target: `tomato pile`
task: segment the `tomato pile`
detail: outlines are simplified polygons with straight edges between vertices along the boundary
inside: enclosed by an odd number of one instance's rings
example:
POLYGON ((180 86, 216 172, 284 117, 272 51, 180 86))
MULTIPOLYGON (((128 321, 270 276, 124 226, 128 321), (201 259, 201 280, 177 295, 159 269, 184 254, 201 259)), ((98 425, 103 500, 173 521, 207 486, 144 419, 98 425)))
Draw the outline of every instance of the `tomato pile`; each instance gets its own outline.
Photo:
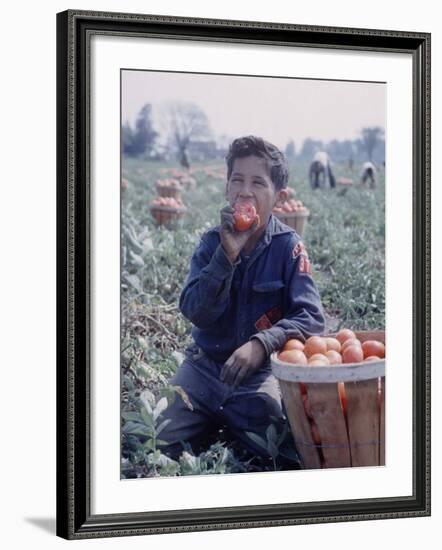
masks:
POLYGON ((341 185, 351 185, 353 184, 353 180, 349 178, 342 177, 337 179, 337 183, 341 185))
POLYGON ((283 203, 279 206, 274 207, 273 210, 274 213, 302 213, 307 211, 307 208, 303 205, 302 201, 293 199, 289 199, 283 203))
POLYGON ((179 180, 171 178, 167 178, 165 179, 160 179, 156 181, 156 184, 157 188, 162 188, 167 187, 171 188, 180 189, 181 188, 181 184, 179 180))
POLYGON ((166 197, 156 197, 151 203, 151 207, 155 207, 159 206, 162 207, 166 207, 176 209, 183 209, 185 208, 183 203, 181 199, 180 198, 166 197))
MULTIPOLYGON (((307 339, 304 343, 297 339, 289 339, 279 353, 278 358, 282 361, 302 366, 331 366, 354 363, 361 363, 385 359, 385 346, 383 342, 374 339, 361 342, 352 330, 344 328, 334 336, 313 336, 307 339)), ((313 416, 309 400, 307 384, 300 382, 299 386, 304 412, 309 424, 312 439, 318 451, 321 467, 325 462, 319 428, 313 416)), ((348 418, 346 390, 344 382, 338 382, 337 387, 340 404, 348 433, 348 418)), ((377 392, 377 411, 380 416, 382 394, 381 389, 381 380, 379 377, 377 392)))
POLYGON ((249 203, 236 203, 234 206, 234 212, 233 216, 234 220, 234 227, 236 231, 247 231, 253 224, 257 220, 259 221, 259 217, 254 206, 249 203))
POLYGON ((369 340, 362 342, 357 338, 354 332, 349 329, 345 328, 338 332, 335 336, 313 336, 307 339, 304 343, 297 339, 291 339, 287 341, 278 357, 281 361, 299 365, 318 366, 324 366, 365 362, 379 360, 385 358, 385 345, 381 342, 377 340, 369 340))

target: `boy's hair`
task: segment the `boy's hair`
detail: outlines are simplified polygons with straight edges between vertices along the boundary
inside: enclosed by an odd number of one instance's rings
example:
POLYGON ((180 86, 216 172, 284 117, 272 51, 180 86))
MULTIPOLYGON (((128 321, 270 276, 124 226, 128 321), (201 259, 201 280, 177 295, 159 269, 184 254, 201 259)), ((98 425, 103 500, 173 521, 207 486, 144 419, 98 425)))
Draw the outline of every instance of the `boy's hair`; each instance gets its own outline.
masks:
POLYGON ((235 159, 252 155, 265 159, 268 169, 269 167, 270 176, 276 190, 279 190, 287 187, 288 179, 288 168, 286 160, 282 152, 276 146, 257 136, 250 135, 235 139, 231 144, 226 158, 227 166, 227 180, 231 175, 235 159))

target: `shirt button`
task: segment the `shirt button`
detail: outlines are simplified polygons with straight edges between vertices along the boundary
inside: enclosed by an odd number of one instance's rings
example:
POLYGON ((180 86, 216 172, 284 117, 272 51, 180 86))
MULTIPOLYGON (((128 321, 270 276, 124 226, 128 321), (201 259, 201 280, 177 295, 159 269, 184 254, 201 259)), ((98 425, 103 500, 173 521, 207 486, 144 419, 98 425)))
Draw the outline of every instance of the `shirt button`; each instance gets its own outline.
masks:
POLYGON ((220 405, 219 410, 223 410, 223 406, 221 406, 220 405))

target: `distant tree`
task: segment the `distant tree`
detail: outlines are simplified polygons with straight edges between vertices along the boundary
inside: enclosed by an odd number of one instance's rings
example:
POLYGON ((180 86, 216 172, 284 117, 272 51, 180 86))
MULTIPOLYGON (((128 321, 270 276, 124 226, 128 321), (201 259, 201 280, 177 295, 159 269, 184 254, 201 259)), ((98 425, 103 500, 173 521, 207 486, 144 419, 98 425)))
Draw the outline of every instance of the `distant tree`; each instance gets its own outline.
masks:
POLYGON ((296 154, 295 144, 293 140, 290 140, 287 144, 285 148, 285 155, 288 160, 292 160, 295 158, 296 154))
POLYGON ((143 155, 150 156, 154 148, 158 133, 154 130, 152 120, 152 108, 150 104, 145 104, 140 111, 135 122, 135 129, 131 128, 127 121, 123 127, 123 152, 129 156, 135 157, 143 155))
POLYGON ((384 131, 381 127, 375 126, 377 127, 366 127, 361 130, 362 142, 364 148, 369 160, 372 161, 373 159, 373 152, 375 148, 378 143, 384 136, 384 131))
POLYGON ((191 141, 209 139, 212 134, 207 116, 201 108, 192 102, 178 101, 171 101, 166 104, 163 110, 163 124, 170 146, 176 153, 180 163, 183 167, 188 168, 190 163, 188 149, 191 141))
POLYGON ((342 150, 341 142, 335 139, 331 141, 326 145, 326 150, 333 162, 339 161, 341 160, 342 150))
POLYGON ((134 132, 130 125, 127 120, 122 127, 122 133, 123 153, 129 156, 133 156, 134 138, 134 132))
POLYGON ((309 160, 313 157, 315 153, 324 149, 324 145, 322 141, 314 140, 310 138, 306 138, 303 143, 300 153, 300 156, 305 159, 309 160))

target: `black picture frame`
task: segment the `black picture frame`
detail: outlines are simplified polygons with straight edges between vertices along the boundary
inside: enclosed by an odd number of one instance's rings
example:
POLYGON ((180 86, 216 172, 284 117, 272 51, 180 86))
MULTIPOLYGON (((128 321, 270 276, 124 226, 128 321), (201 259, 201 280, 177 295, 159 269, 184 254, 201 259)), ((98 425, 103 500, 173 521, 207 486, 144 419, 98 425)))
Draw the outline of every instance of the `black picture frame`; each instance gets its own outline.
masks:
POLYGON ((323 27, 273 23, 68 10, 57 14, 57 535, 69 539, 104 537, 331 522, 412 517, 430 515, 430 34, 379 30, 323 27), (238 507, 92 515, 90 508, 90 368, 90 201, 88 99, 89 42, 93 34, 163 37, 168 40, 181 39, 234 42, 290 47, 297 46, 412 54, 413 64, 413 418, 413 496, 355 500, 242 506, 238 507))

